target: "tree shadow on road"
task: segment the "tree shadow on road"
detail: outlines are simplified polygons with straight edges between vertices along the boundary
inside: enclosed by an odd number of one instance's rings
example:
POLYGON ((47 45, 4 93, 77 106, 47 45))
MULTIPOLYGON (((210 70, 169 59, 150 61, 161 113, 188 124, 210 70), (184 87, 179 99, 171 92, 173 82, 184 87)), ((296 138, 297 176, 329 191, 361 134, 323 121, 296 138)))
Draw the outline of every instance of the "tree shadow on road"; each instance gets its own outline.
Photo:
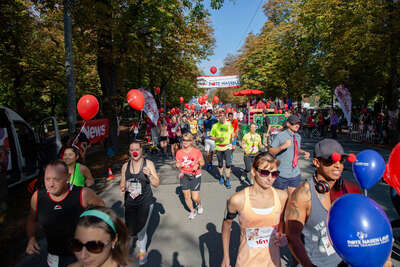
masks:
MULTIPOLYGON (((209 222, 206 227, 208 231, 204 234, 199 237, 199 246, 200 252, 202 259, 202 267, 207 267, 205 266, 213 267, 220 266, 222 261, 223 256, 222 235, 221 233, 217 232, 215 224, 209 222), (209 258, 207 262, 205 258, 205 245, 207 247, 209 258), (208 261, 208 265, 206 264, 208 261)), ((233 220, 230 241, 230 258, 231 266, 234 266, 236 262, 237 254, 240 242, 240 228, 239 224, 233 220)))
POLYGON ((152 214, 150 218, 148 227, 147 232, 148 238, 147 245, 147 249, 151 243, 152 239, 153 236, 160 223, 160 215, 161 215, 165 214, 165 210, 163 205, 160 203, 156 202, 156 200, 154 197, 154 204, 152 214))

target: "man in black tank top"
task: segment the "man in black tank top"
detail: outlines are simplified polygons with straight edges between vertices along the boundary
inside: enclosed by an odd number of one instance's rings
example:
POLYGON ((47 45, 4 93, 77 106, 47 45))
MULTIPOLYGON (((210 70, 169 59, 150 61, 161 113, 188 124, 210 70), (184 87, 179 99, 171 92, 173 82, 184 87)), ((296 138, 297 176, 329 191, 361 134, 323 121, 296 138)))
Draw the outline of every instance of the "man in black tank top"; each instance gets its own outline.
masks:
POLYGON ((37 191, 32 195, 30 213, 27 222, 27 227, 28 243, 26 249, 26 253, 33 256, 26 257, 16 266, 49 266, 51 267, 66 266, 76 261, 75 257, 69 248, 69 244, 74 235, 75 227, 81 213, 89 206, 104 206, 104 202, 91 189, 74 187, 71 191, 69 188, 68 166, 62 161, 58 160, 48 164, 46 168, 44 178, 45 188, 37 191), (44 253, 36 240, 36 226, 37 222, 41 225, 47 241, 47 253, 44 253))

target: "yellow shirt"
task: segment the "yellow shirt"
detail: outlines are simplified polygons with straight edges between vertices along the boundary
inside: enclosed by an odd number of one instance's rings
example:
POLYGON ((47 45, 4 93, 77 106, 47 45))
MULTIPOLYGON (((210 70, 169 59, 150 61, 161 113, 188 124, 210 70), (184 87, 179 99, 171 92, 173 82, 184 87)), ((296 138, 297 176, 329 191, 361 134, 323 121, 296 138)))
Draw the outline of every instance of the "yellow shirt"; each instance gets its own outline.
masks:
POLYGON ((243 138, 243 140, 245 144, 245 154, 248 155, 256 154, 259 150, 261 143, 261 137, 260 135, 256 133, 252 134, 250 131, 249 133, 245 134, 243 138))
POLYGON ((193 120, 191 121, 189 120, 190 129, 192 134, 197 134, 197 124, 198 124, 197 120, 193 120))

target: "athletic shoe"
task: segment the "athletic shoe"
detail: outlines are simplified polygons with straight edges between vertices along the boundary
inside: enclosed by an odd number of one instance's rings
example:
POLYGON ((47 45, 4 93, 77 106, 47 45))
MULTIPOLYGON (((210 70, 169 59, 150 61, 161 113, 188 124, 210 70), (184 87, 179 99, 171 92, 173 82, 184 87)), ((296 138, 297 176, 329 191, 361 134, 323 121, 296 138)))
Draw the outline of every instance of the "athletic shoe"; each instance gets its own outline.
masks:
POLYGON ((227 179, 225 184, 227 189, 230 189, 231 188, 230 179, 227 179))
POLYGON ((140 252, 138 256, 139 260, 139 265, 145 265, 147 262, 147 253, 145 252, 140 252))
POLYGON ((171 160, 176 161, 176 158, 174 157, 171 158, 173 159, 171 160))
POLYGON ((194 219, 196 216, 197 215, 196 210, 192 210, 194 211, 191 211, 188 217, 190 220, 194 219))
POLYGON ((222 176, 221 176, 219 181, 220 185, 224 185, 225 181, 224 177, 222 176))
POLYGON ((202 213, 203 215, 204 209, 200 203, 197 207, 197 213, 201 215, 202 213))

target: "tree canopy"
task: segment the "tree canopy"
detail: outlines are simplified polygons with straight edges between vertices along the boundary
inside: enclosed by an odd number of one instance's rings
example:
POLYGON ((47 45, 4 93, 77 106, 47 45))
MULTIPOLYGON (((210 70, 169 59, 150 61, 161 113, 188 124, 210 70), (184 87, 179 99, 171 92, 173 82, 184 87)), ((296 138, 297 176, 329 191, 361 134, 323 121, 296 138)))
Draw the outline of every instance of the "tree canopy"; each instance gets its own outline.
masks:
POLYGON ((244 88, 254 88, 264 90, 269 97, 290 97, 294 99, 315 94, 319 94, 324 90, 330 92, 339 84, 343 84, 350 89, 355 104, 366 105, 375 99, 383 99, 387 107, 392 108, 397 106, 399 97, 399 68, 398 60, 400 56, 400 20, 396 19, 400 17, 399 1, 389 0, 384 1, 368 0, 340 1, 336 0, 297 0, 293 1, 283 0, 268 0, 263 7, 266 21, 260 33, 248 35, 245 43, 232 63, 232 54, 228 57, 224 68, 235 69, 239 70, 244 88))

